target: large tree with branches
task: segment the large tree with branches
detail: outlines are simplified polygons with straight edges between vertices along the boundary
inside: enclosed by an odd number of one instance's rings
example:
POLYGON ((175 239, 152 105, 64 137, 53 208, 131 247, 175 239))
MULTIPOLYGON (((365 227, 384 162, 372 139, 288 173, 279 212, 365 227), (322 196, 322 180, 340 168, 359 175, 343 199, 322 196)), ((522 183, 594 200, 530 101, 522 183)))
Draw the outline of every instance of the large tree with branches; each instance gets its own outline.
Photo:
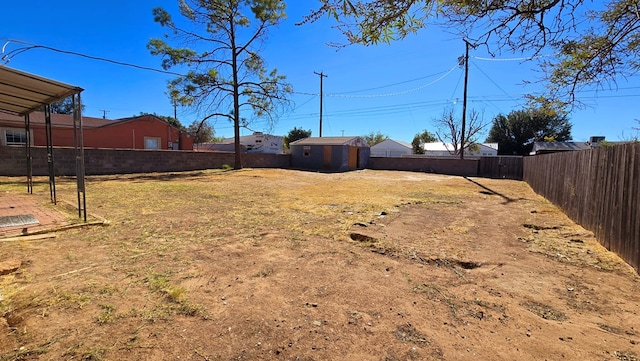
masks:
POLYGON ((638 0, 606 0, 601 3, 581 0, 319 0, 321 6, 305 18, 304 22, 313 21, 324 15, 334 16, 349 42, 367 45, 398 40, 428 25, 444 25, 472 43, 485 45, 491 53, 507 50, 511 52, 521 52, 532 58, 547 50, 556 55, 540 62, 546 76, 549 93, 545 98, 531 98, 545 103, 550 100, 567 104, 576 102, 576 92, 586 86, 606 87, 615 85, 616 79, 636 74, 640 68, 640 8, 638 0))
POLYGON ((202 117, 202 123, 214 117, 223 117, 233 122, 235 141, 235 169, 242 168, 240 140, 240 126, 248 127, 252 121, 258 118, 266 119, 271 125, 275 122, 275 115, 289 103, 287 97, 292 88, 276 70, 267 70, 265 62, 256 49, 271 28, 278 25, 285 17, 285 5, 283 0, 179 0, 180 13, 185 20, 184 26, 176 24, 169 13, 160 7, 153 10, 154 20, 171 31, 164 38, 170 38, 185 46, 196 46, 200 51, 185 47, 172 47, 164 39, 151 39, 148 46, 152 54, 162 56, 162 67, 167 69, 177 66, 189 68, 187 74, 169 82, 169 93, 173 101, 181 105, 194 107, 202 117), (241 117, 242 109, 252 109, 251 117, 241 117))
POLYGON ((499 143, 499 155, 529 155, 533 148, 535 142, 551 140, 554 141, 566 141, 571 140, 571 130, 572 126, 566 114, 562 113, 551 113, 538 109, 525 109, 521 110, 513 111, 506 115, 500 114, 494 117, 490 131, 486 141, 499 143))

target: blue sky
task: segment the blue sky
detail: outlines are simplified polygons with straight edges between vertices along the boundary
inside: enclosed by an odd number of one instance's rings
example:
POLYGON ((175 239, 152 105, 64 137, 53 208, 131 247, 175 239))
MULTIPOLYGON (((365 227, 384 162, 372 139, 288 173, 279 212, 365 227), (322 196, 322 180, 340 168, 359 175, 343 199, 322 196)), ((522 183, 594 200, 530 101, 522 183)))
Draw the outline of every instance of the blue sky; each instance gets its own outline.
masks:
MULTIPOLYGON (((462 106, 464 68, 457 66, 458 59, 464 52, 464 41, 438 27, 429 27, 399 42, 366 47, 355 45, 337 50, 325 44, 332 42, 343 42, 344 38, 329 19, 302 26, 294 25, 318 3, 312 0, 288 1, 288 19, 279 27, 273 29, 262 48, 268 66, 287 76, 295 91, 291 109, 280 117, 271 132, 283 136, 294 127, 310 129, 315 137, 319 132, 319 76, 313 72, 322 72, 329 77, 324 78, 323 136, 362 135, 378 131, 398 140, 410 142, 416 133, 426 129, 432 132, 436 130, 433 120, 450 107, 460 114, 462 106)), ((6 53, 25 45, 6 40, 16 40, 152 68, 160 69, 161 59, 150 54, 146 47, 150 38, 162 36, 166 31, 153 21, 152 8, 161 6, 177 17, 177 0, 133 1, 79 1, 12 0, 3 3, 3 20, 0 24, 0 40, 6 53)), ((85 105, 85 116, 115 119, 146 112, 173 116, 173 108, 166 94, 166 83, 175 76, 40 49, 31 49, 11 58, 7 66, 82 87, 82 100, 85 105)), ((534 63, 519 61, 521 54, 500 54, 494 59, 481 48, 470 51, 468 94, 468 108, 479 111, 488 124, 497 113, 507 114, 524 106, 523 94, 541 91, 541 84, 523 85, 525 81, 534 82, 540 78, 534 63)), ((579 99, 590 106, 570 113, 574 140, 585 141, 592 135, 603 135, 612 141, 633 135, 637 126, 640 78, 618 80, 618 89, 580 92, 579 99)), ((217 136, 233 136, 231 122, 222 119, 212 122, 217 136)), ((178 109, 178 118, 185 126, 197 119, 188 109, 178 109)), ((256 123, 253 130, 268 131, 264 124, 256 123)))

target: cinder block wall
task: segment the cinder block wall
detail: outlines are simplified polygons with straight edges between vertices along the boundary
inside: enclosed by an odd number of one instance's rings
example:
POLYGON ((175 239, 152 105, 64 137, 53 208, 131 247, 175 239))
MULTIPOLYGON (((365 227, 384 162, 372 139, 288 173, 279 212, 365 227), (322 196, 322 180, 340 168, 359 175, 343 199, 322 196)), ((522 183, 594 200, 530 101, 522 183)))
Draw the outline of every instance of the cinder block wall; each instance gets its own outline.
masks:
POLYGON ((448 158, 403 157, 371 157, 369 160, 369 168, 379 170, 393 170, 416 171, 451 175, 466 176, 478 176, 478 169, 479 159, 464 159, 464 160, 448 158))
MULTIPOLYGON (((116 174, 157 172, 173 172, 220 168, 225 164, 233 166, 235 154, 226 152, 210 152, 150 150, 85 149, 85 171, 87 175, 116 174)), ((465 176, 478 176, 478 159, 465 159, 410 157, 395 158, 371 157, 369 161, 369 169, 413 171, 465 176)), ((0 175, 19 176, 26 176, 26 158, 25 149, 21 147, 0 146, 0 175)), ((249 168, 291 168, 291 156, 287 154, 265 154, 243 153, 243 166, 249 168)), ((55 174, 61 176, 75 175, 76 160, 74 148, 54 148, 55 174)), ((46 147, 33 147, 31 152, 33 160, 33 175, 38 176, 48 175, 46 147)))
MULTIPOLYGON (((233 166, 234 162, 234 153, 155 150, 85 149, 85 173, 89 175, 184 171, 220 168, 225 164, 233 166)), ((23 147, 0 146, 0 175, 19 176, 26 176, 26 153, 23 147)), ((290 168, 290 156, 283 154, 254 154, 247 153, 242 154, 244 167, 255 168, 290 168)), ((53 153, 54 157, 55 174, 60 176, 75 175, 76 160, 74 148, 55 148, 53 153)), ((48 175, 48 169, 46 147, 32 147, 31 152, 34 176, 48 175)))

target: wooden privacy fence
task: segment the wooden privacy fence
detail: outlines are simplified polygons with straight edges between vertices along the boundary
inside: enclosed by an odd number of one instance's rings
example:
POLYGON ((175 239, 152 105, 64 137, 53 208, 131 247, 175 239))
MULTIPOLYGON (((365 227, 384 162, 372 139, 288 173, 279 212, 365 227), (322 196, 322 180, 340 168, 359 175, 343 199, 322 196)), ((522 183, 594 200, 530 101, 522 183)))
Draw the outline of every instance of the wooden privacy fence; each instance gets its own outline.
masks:
POLYGON ((507 179, 523 180, 523 156, 498 156, 496 157, 481 157, 478 170, 478 175, 481 177, 507 179))
POLYGON ((561 208, 571 219, 592 231, 603 246, 619 255, 640 274, 640 213, 638 209, 640 202, 640 143, 604 147, 589 150, 550 154, 524 158, 524 180, 537 192, 561 208))

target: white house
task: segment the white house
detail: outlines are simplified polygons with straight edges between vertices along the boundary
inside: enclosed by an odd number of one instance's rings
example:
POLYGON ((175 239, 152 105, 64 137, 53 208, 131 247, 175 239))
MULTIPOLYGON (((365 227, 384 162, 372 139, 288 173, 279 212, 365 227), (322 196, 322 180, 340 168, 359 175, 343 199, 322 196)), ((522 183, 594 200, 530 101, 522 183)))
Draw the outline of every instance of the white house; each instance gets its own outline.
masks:
MULTIPOLYGON (((425 156, 442 157, 449 157, 456 156, 455 154, 451 154, 454 152, 454 148, 452 144, 445 143, 439 142, 433 142, 431 143, 426 143, 423 145, 425 152, 425 156)), ((465 155, 473 157, 488 156, 498 156, 498 143, 476 143, 477 149, 472 150, 468 149, 465 151, 465 155)))
MULTIPOLYGON (((264 134, 261 132, 255 132, 251 135, 245 136, 240 136, 240 143, 245 147, 247 152, 252 153, 263 153, 276 154, 283 153, 283 144, 284 138, 283 136, 279 136, 264 134)), ((232 143, 234 138, 231 138, 232 143)))
POLYGON ((405 155, 411 155, 413 152, 411 144, 404 142, 391 139, 387 139, 374 145, 370 148, 370 157, 401 157, 405 155))
MULTIPOLYGON (((283 143, 284 137, 266 134, 259 132, 255 132, 251 135, 240 137, 240 143, 244 152, 253 153, 261 153, 278 154, 283 153, 283 143)), ((198 150, 207 151, 234 151, 234 138, 226 138, 220 143, 205 143, 198 146, 198 150)))

